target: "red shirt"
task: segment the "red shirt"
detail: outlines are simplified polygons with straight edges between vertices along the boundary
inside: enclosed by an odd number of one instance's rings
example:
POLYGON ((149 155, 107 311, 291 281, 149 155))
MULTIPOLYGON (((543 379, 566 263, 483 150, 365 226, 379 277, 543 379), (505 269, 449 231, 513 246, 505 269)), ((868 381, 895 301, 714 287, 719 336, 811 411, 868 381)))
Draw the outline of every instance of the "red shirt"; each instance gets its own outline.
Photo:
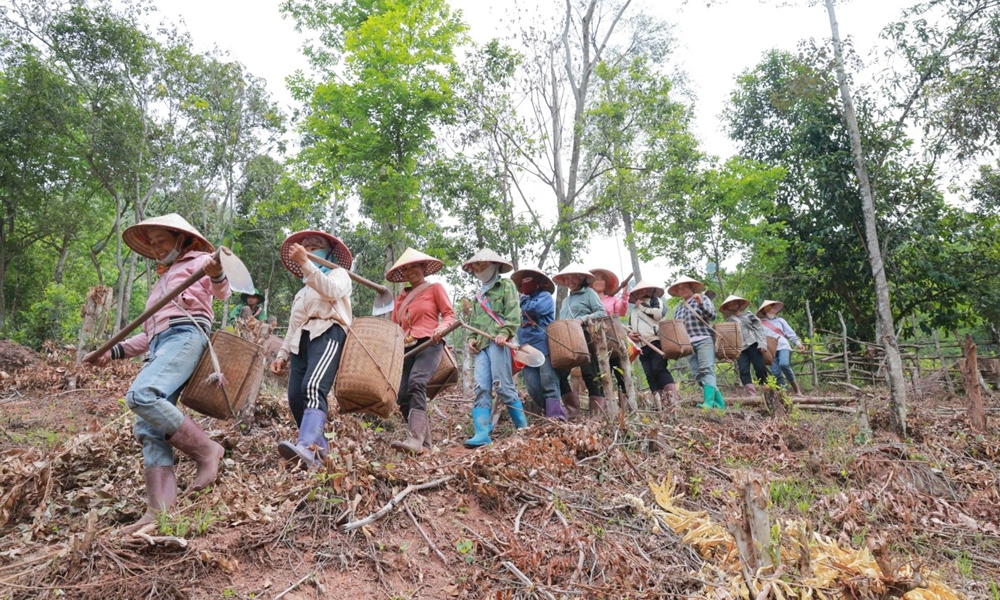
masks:
POLYGON ((400 314, 400 309, 412 288, 405 288, 396 299, 392 317, 392 321, 400 325, 406 335, 415 339, 431 337, 435 330, 447 328, 455 322, 456 316, 444 286, 439 283, 434 283, 419 292, 405 308, 405 314, 400 314))

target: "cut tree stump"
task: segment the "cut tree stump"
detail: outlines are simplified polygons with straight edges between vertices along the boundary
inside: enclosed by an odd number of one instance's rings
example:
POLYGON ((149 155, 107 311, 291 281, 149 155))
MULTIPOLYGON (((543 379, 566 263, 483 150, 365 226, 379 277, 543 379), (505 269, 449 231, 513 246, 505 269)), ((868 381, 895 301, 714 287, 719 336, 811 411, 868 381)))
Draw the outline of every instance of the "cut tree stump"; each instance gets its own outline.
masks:
POLYGON ((778 556, 774 551, 775 542, 772 538, 770 516, 767 510, 770 502, 770 485, 762 480, 758 473, 747 472, 736 478, 739 489, 741 514, 739 520, 726 526, 735 539, 745 577, 752 577, 763 570, 771 571, 776 567, 775 560, 778 556))

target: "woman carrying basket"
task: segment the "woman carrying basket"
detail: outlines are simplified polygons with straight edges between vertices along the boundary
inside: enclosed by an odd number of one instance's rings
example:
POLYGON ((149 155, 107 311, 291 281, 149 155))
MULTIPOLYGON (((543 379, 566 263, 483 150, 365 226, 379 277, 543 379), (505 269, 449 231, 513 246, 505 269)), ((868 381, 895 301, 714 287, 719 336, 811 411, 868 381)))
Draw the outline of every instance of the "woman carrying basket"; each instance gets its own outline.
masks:
POLYGON ((565 411, 560 401, 558 376, 551 365, 546 327, 555 320, 555 304, 552 294, 555 290, 555 285, 551 279, 539 270, 527 268, 512 273, 511 279, 520 291, 521 324, 517 336, 520 343, 530 345, 545 355, 545 362, 539 367, 525 366, 521 373, 528 392, 535 404, 544 411, 546 417, 553 418, 563 421, 568 419, 567 412, 575 412, 574 417, 579 414, 578 402, 574 407, 571 397, 565 411))
POLYGON ((634 305, 630 318, 630 328, 629 337, 637 344, 641 345, 642 351, 639 358, 652 394, 659 396, 671 413, 679 402, 679 396, 676 385, 668 368, 666 359, 656 350, 661 349, 658 330, 658 324, 662 317, 664 305, 661 299, 664 294, 664 288, 642 281, 638 282, 630 293, 630 300, 634 305))
POLYGON ((215 482, 224 450, 222 446, 209 438, 199 425, 176 407, 180 393, 194 372, 208 343, 207 334, 214 319, 213 298, 224 300, 230 296, 229 285, 222 267, 213 255, 214 247, 183 218, 175 213, 143 221, 123 231, 123 241, 138 254, 156 261, 158 278, 147 300, 147 309, 202 267, 206 276, 197 281, 143 324, 142 332, 118 344, 95 361, 103 367, 111 359, 131 358, 147 353, 146 362, 125 395, 126 404, 135 415, 134 434, 142 446, 147 497, 147 512, 124 532, 136 531, 155 521, 157 513, 169 510, 174 504, 177 494, 173 449, 177 449, 195 460, 197 471, 189 489, 198 491, 215 482))
POLYGON ((287 395, 290 409, 299 429, 297 442, 281 441, 277 451, 285 460, 296 460, 311 468, 319 465, 328 448, 324 433, 328 411, 328 395, 335 379, 346 338, 346 330, 352 323, 351 293, 352 284, 346 270, 352 266, 351 252, 338 238, 325 232, 306 230, 292 234, 282 243, 280 254, 283 265, 306 285, 293 298, 288 329, 281 348, 271 366, 272 373, 282 375, 290 365, 287 395), (331 269, 313 264, 309 255, 319 256, 344 268, 331 269))
POLYGON ((690 368, 703 391, 703 403, 698 407, 725 410, 726 406, 721 393, 717 387, 715 368, 715 345, 714 340, 715 332, 711 324, 716 317, 716 311, 711 299, 704 295, 705 285, 699 281, 688 277, 681 277, 670 286, 667 291, 670 296, 682 298, 682 303, 675 308, 674 318, 683 321, 695 352, 689 358, 690 368))
POLYGON ((424 278, 443 269, 444 262, 408 247, 385 275, 386 280, 397 283, 403 282, 407 284, 395 300, 392 321, 400 325, 405 335, 404 345, 408 350, 428 341, 433 342, 415 355, 404 359, 402 377, 397 401, 408 429, 406 440, 391 442, 392 447, 414 454, 421 454, 432 447, 431 431, 426 410, 427 400, 426 385, 440 364, 444 350, 443 334, 455 321, 455 314, 444 286, 440 283, 430 283, 424 278))
POLYGON ((475 355, 475 396, 472 417, 475 434, 463 443, 469 449, 491 444, 492 416, 492 393, 495 389, 499 399, 506 407, 513 423, 517 429, 528 426, 523 406, 514 386, 512 352, 504 343, 511 341, 521 320, 519 294, 513 283, 508 279, 500 278, 501 273, 512 271, 514 267, 491 249, 484 248, 463 264, 463 270, 475 276, 480 283, 473 305, 469 324, 494 336, 490 338, 473 334, 468 343, 469 350, 475 355))
MULTIPOLYGON (((585 324, 596 318, 607 317, 607 312, 598 295, 590 286, 597 277, 579 265, 570 265, 553 277, 554 282, 569 289, 569 293, 563 300, 559 315, 559 319, 576 319, 585 324)), ((595 356, 591 352, 591 361, 580 367, 581 374, 588 391, 591 415, 607 416, 607 405, 600 379, 600 370, 595 356)), ((570 371, 566 369, 557 369, 562 394, 573 394, 569 379, 570 371)), ((589 348, 591 345, 590 334, 585 326, 584 332, 589 348)))
POLYGON ((757 315, 765 328, 765 333, 770 337, 777 338, 778 342, 777 350, 771 367, 771 371, 780 386, 784 387, 787 380, 795 395, 801 395, 801 391, 796 380, 791 364, 791 352, 793 344, 800 353, 806 350, 795 333, 786 320, 776 315, 785 307, 782 302, 771 300, 765 300, 757 311, 757 315))
POLYGON ((743 347, 737 362, 741 382, 749 395, 756 396, 757 390, 751 379, 751 364, 758 383, 764 386, 767 378, 767 369, 764 363, 764 353, 767 348, 767 334, 758 317, 752 313, 745 312, 750 304, 748 300, 731 294, 718 308, 726 320, 739 323, 742 335, 743 347))

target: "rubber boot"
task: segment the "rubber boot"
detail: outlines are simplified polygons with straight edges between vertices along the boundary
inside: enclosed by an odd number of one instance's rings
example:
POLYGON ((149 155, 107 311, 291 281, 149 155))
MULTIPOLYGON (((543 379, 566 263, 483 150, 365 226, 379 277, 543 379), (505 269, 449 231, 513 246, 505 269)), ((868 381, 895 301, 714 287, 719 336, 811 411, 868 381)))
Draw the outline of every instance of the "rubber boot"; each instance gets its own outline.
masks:
POLYGON ((567 421, 567 414, 562 405, 559 399, 553 398, 545 399, 546 406, 545 411, 545 417, 556 419, 565 422, 567 421))
POLYGON ((569 421, 575 421, 579 419, 581 415, 579 395, 574 392, 570 392, 562 395, 562 402, 565 407, 566 416, 569 421))
POLYGON ((714 408, 724 411, 726 410, 726 405, 720 389, 714 388, 715 391, 713 401, 714 408))
POLYGON ((464 446, 471 449, 480 447, 491 443, 490 433, 492 426, 492 412, 490 407, 474 407, 472 411, 472 417, 475 435, 464 442, 464 446))
POLYGON ((429 419, 426 419, 423 431, 423 434, 421 438, 423 447, 424 447, 425 451, 430 451, 433 446, 432 429, 430 424, 429 419))
POLYGON ((792 389, 795 396, 802 396, 802 392, 796 380, 791 380, 789 383, 792 389))
POLYGON ((121 529, 123 534, 130 534, 141 529, 147 525, 156 522, 158 514, 169 511, 173 507, 177 494, 177 489, 174 468, 173 466, 147 468, 144 473, 147 498, 147 509, 144 515, 136 522, 121 529))
POLYGON ((517 430, 528 426, 526 414, 521 400, 517 400, 506 406, 508 413, 517 430))
POLYGON ((702 387, 703 395, 703 403, 699 404, 697 408, 706 409, 711 409, 715 407, 715 388, 707 385, 702 387))
POLYGON ((306 467, 311 468, 317 467, 326 455, 328 447, 324 433, 327 416, 322 410, 309 408, 304 411, 297 442, 293 444, 287 441, 280 442, 278 446, 278 452, 285 460, 300 460, 306 467), (315 445, 319 450, 311 449, 315 445))
POLYGON ((188 488, 194 491, 199 491, 214 483, 217 479, 219 463, 224 456, 225 450, 221 445, 212 440, 190 416, 185 415, 184 419, 180 428, 166 440, 168 444, 186 454, 196 462, 196 477, 188 488))
POLYGON ((756 397, 758 393, 755 384, 749 383, 744 385, 744 389, 748 396, 752 397, 756 397))
POLYGON ((606 398, 602 396, 592 396, 589 401, 590 403, 590 410, 591 416, 599 416, 606 419, 608 415, 606 398))
POLYGON ((394 441, 390 443, 391 447, 413 454, 422 454, 424 451, 423 441, 424 437, 424 431, 427 424, 427 415, 425 411, 417 409, 411 409, 409 412, 407 437, 404 441, 394 441))
POLYGON ((663 396, 663 402, 665 406, 669 406, 672 410, 680 404, 679 392, 675 383, 670 383, 665 385, 662 392, 663 396))

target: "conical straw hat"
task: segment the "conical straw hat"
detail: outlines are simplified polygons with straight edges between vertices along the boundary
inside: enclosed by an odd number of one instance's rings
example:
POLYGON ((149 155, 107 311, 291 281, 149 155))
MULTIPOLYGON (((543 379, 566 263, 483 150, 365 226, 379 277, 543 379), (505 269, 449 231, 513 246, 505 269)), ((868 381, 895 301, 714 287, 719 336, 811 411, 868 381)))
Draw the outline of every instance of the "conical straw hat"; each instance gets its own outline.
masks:
POLYGON ((442 261, 416 250, 408 247, 395 263, 386 271, 385 278, 387 281, 399 283, 405 281, 402 275, 403 268, 409 265, 420 263, 424 263, 424 276, 430 275, 439 271, 443 268, 444 264, 442 261))
POLYGON ((777 308, 776 312, 780 312, 784 308, 784 304, 782 302, 773 300, 765 300, 758 309, 757 314, 759 318, 766 308, 773 305, 777 305, 777 308))
POLYGON ((352 266, 353 258, 349 249, 340 239, 328 233, 314 230, 304 230, 292 234, 283 242, 280 248, 280 257, 285 268, 301 279, 303 274, 299 265, 290 258, 291 246, 311 236, 318 236, 327 240, 332 250, 338 266, 349 270, 352 266))
POLYGON ((652 290, 655 297, 659 298, 664 295, 665 291, 662 287, 653 284, 644 280, 641 280, 635 284, 634 288, 630 291, 629 300, 630 302, 634 303, 638 297, 638 292, 645 290, 652 290))
POLYGON ((587 284, 588 285, 592 284, 596 279, 595 275, 578 263, 574 263, 569 265, 560 272, 552 277, 555 283, 561 286, 567 287, 565 281, 565 276, 570 275, 579 275, 584 277, 587 284))
POLYGON ((683 284, 692 284, 693 292, 697 294, 703 292, 706 286, 702 282, 685 276, 683 276, 676 280, 668 287, 667 292, 670 296, 677 297, 676 288, 683 284))
POLYGON ((488 248, 483 248, 462 264, 462 269, 471 274, 473 273, 470 268, 470 265, 477 262, 494 262, 499 264, 499 273, 506 273, 513 270, 513 265, 505 260, 493 250, 488 248))
POLYGON ((724 300, 720 306, 720 309, 724 309, 728 304, 734 303, 738 303, 739 307, 734 309, 737 312, 743 310, 749 307, 750 303, 747 299, 734 295, 730 295, 724 300))
POLYGON ((171 213, 166 215, 151 218, 129 227, 122 234, 122 238, 126 245, 139 254, 154 260, 158 258, 149 240, 148 234, 151 229, 163 229, 188 235, 193 239, 187 249, 206 252, 214 252, 215 248, 202 234, 177 213, 171 213))
POLYGON ((524 276, 531 276, 540 280, 539 284, 539 288, 550 293, 554 293, 556 288, 555 283, 543 272, 537 269, 531 268, 523 268, 511 274, 511 280, 519 289, 524 276))
POLYGON ((605 279, 607 282, 607 286, 605 292, 607 295, 617 289, 620 283, 619 278, 611 271, 607 269, 598 268, 594 269, 590 269, 590 272, 596 276, 605 279))

